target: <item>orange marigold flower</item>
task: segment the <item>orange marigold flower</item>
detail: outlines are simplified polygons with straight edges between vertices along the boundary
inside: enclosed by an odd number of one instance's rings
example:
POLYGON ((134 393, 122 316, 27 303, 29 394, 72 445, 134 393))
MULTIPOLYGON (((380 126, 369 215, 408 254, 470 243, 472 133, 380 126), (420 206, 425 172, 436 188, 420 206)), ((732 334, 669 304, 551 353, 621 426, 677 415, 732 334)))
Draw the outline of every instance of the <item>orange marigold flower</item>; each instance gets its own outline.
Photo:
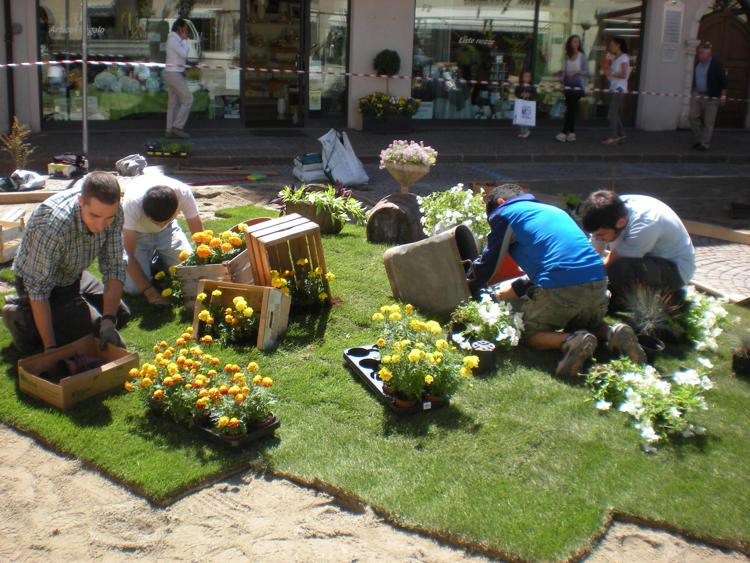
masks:
POLYGON ((202 244, 197 247, 195 252, 198 257, 204 259, 209 257, 212 253, 212 251, 210 247, 204 244, 202 244))
POLYGON ((182 250, 179 254, 179 259, 181 262, 187 259, 190 255, 190 251, 184 250, 182 250))
POLYGON ((220 238, 212 238, 209 243, 210 248, 217 248, 221 246, 222 242, 220 238))
POLYGON ((263 377, 259 374, 257 375, 255 375, 252 381, 254 385, 260 385, 262 382, 263 377))
POLYGON ((162 389, 157 389, 152 393, 153 398, 158 400, 163 398, 165 393, 164 392, 162 389))
POLYGON ((225 242, 220 245, 221 250, 226 253, 230 252, 233 248, 232 244, 228 243, 229 242, 225 242))
POLYGON ((273 380, 269 377, 263 377, 262 381, 262 385, 265 387, 271 387, 273 383, 273 380))

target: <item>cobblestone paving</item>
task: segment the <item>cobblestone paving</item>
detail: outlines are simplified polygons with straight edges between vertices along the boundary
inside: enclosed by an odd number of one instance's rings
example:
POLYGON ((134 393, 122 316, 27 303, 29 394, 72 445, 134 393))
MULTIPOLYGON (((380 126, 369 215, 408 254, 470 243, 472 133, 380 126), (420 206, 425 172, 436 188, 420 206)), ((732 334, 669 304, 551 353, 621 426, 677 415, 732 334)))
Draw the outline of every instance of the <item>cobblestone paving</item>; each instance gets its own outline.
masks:
POLYGON ((732 301, 739 302, 750 299, 750 246, 705 237, 693 236, 693 242, 696 248, 696 256, 697 270, 692 282, 715 290, 732 301))

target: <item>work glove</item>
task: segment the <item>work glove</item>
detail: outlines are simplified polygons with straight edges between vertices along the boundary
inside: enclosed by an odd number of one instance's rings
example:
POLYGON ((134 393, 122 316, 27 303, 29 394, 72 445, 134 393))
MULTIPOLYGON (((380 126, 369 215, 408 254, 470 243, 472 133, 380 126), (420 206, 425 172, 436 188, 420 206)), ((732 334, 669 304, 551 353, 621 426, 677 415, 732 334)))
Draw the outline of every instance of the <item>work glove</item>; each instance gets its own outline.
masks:
POLYGON ((152 305, 159 306, 166 306, 170 304, 153 286, 149 286, 143 293, 148 303, 152 305))
POLYGON ((99 340, 100 342, 99 347, 100 351, 104 351, 109 343, 114 346, 123 348, 125 347, 124 342, 111 320, 107 319, 101 319, 99 327, 99 340))

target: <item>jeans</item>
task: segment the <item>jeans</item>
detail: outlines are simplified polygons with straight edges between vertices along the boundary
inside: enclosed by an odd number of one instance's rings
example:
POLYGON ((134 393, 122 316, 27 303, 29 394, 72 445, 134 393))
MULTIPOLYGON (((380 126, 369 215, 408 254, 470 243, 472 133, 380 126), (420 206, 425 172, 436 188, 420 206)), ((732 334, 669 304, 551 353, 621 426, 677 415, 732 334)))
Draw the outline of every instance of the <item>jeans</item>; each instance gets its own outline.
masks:
MULTIPOLYGON (((146 277, 150 279, 151 275, 151 265, 155 255, 163 262, 166 268, 180 263, 179 255, 182 250, 191 251, 191 246, 185 234, 179 226, 175 219, 158 233, 137 233, 135 257, 146 277)), ((124 292, 128 294, 140 294, 141 292, 128 273, 124 287, 124 292)))
POLYGON ((618 88, 617 92, 610 95, 610 101, 608 115, 610 126, 611 138, 625 137, 624 129, 620 115, 620 109, 624 99, 624 94, 621 89, 618 88))
POLYGON ((563 133, 575 133, 575 123, 578 111, 579 101, 583 95, 577 92, 565 92, 565 101, 566 107, 564 121, 563 133))

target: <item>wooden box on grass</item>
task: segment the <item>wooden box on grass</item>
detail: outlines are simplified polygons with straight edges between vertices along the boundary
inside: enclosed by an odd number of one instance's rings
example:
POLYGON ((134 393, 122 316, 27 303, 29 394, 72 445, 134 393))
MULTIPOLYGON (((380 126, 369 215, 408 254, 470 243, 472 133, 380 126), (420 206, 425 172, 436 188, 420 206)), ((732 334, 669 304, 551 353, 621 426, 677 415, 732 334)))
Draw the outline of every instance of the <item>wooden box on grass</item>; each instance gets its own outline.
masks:
MULTIPOLYGON (((180 280, 183 296, 183 301, 186 308, 193 309, 195 297, 199 292, 197 288, 200 280, 205 279, 249 284, 253 282, 252 270, 248 257, 247 248, 232 259, 218 264, 194 265, 187 266, 178 265, 175 272, 176 277, 180 280)), ((270 218, 264 217, 251 219, 233 226, 230 230, 244 237, 244 229, 248 226, 270 220, 270 218)))
MULTIPOLYGON (((258 322, 257 349, 266 350, 274 346, 286 330, 288 323, 291 301, 289 296, 274 288, 209 280, 200 280, 198 287, 198 293, 204 292, 209 297, 214 290, 218 289, 223 293, 220 297, 222 308, 230 307, 234 308, 233 299, 238 296, 244 297, 248 305, 259 315, 258 322)), ((197 339, 202 335, 200 329, 202 324, 198 317, 201 311, 207 307, 205 302, 196 301, 193 319, 193 329, 197 339)))
POLYGON ((308 259, 310 271, 320 266, 328 303, 332 302, 329 284, 325 277, 327 271, 326 267, 319 226, 315 223, 295 213, 287 215, 245 228, 246 243, 252 271, 253 278, 258 285, 271 286, 271 270, 277 270, 280 274, 287 270, 294 271, 297 261, 304 258, 308 259))
POLYGON ((18 361, 18 373, 20 390, 60 409, 67 410, 79 402, 104 392, 123 386, 131 369, 139 367, 139 357, 137 353, 109 345, 104 351, 99 351, 99 340, 90 335, 50 351, 32 356, 18 361), (41 373, 55 368, 59 361, 70 358, 76 354, 94 356, 107 360, 107 364, 61 379, 57 385, 39 376, 41 373))
POLYGON ((24 230, 24 224, 23 220, 17 221, 10 221, 0 220, 0 263, 4 263, 13 259, 17 252, 24 230))

